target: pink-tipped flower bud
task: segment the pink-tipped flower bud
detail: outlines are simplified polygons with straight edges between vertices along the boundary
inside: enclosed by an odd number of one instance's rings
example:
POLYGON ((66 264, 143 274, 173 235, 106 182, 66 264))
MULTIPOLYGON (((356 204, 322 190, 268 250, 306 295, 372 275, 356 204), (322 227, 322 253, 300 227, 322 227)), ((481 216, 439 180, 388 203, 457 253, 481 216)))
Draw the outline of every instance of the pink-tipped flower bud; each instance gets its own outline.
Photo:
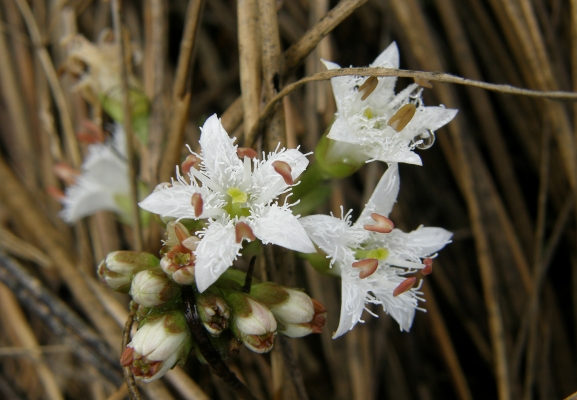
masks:
POLYGON ((207 331, 213 336, 218 337, 224 330, 228 328, 228 322, 231 316, 230 309, 226 302, 220 297, 206 291, 196 295, 196 306, 201 320, 207 331))
POLYGON ((185 361, 192 346, 192 340, 186 322, 184 314, 180 311, 173 311, 144 319, 136 333, 121 355, 121 365, 130 367, 135 377, 145 382, 149 382, 158 379, 177 364, 185 361))
POLYGON ((194 252, 200 240, 197 236, 191 236, 189 232, 185 226, 179 222, 170 221, 167 225, 167 231, 168 239, 165 243, 163 250, 164 255, 160 262, 160 265, 164 272, 174 281, 182 285, 189 285, 195 282, 194 273, 195 260, 194 252))
POLYGON ((139 272, 156 267, 160 264, 158 258, 151 254, 145 252, 129 251, 117 251, 108 254, 105 260, 101 262, 97 269, 97 272, 102 281, 106 283, 113 290, 125 293, 129 292, 133 277, 139 272))
POLYGON ((146 307, 159 307, 177 299, 180 294, 181 289, 179 285, 172 281, 164 272, 161 268, 155 268, 150 270, 142 271, 135 275, 131 285, 130 294, 135 302, 146 307))
POLYGON ((231 309, 232 315, 232 322, 231 327, 233 334, 247 346, 251 350, 258 353, 264 353, 270 351, 274 343, 274 337, 277 327, 277 323, 274 316, 268 307, 244 293, 238 292, 234 292, 226 296, 226 300, 231 309))
POLYGON ((312 333, 316 333, 321 332, 324 325, 326 311, 320 302, 312 299, 305 293, 299 290, 283 287, 273 283, 268 282, 254 285, 251 289, 251 296, 252 296, 270 308, 278 323, 278 331, 286 336, 293 337, 302 337, 312 333))

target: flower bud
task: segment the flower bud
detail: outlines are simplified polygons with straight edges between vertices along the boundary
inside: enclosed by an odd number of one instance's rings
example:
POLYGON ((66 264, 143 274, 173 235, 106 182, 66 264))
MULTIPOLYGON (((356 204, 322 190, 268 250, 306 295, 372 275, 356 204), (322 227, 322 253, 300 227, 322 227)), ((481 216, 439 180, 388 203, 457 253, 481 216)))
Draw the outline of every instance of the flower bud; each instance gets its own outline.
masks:
POLYGON ((113 290, 125 293, 129 292, 132 279, 138 272, 156 267, 159 263, 158 258, 151 254, 145 252, 129 251, 117 251, 108 254, 105 260, 102 261, 98 267, 97 272, 102 281, 108 284, 113 290))
POLYGON ((226 300, 231 309, 233 317, 231 327, 233 334, 247 346, 251 350, 258 353, 262 353, 270 351, 274 343, 274 336, 277 328, 277 324, 273 314, 265 305, 254 299, 244 293, 235 292, 227 295, 226 300))
POLYGON ((160 262, 160 266, 166 274, 176 282, 182 285, 189 285, 195 282, 194 273, 195 257, 193 252, 200 241, 199 237, 192 236, 184 225, 179 222, 170 221, 167 225, 167 234, 168 238, 165 244, 164 251, 165 253, 160 262))
POLYGON ((251 295, 268 306, 278 322, 278 331, 289 337, 302 337, 312 333, 320 333, 325 323, 326 310, 322 304, 316 300, 310 298, 307 294, 302 291, 288 288, 268 282, 255 285, 251 288, 251 295))
POLYGON ((222 298, 206 291, 205 292, 196 294, 196 306, 201 320, 207 331, 213 336, 219 336, 224 330, 228 328, 228 321, 230 317, 230 308, 222 298))
POLYGON ((130 367, 135 377, 145 382, 149 382, 160 378, 170 369, 180 362, 185 362, 192 345, 192 340, 186 322, 184 314, 180 311, 171 311, 171 312, 146 318, 142 323, 134 336, 121 355, 121 365, 130 367))
POLYGON ((321 333, 326 321, 326 309, 317 299, 312 299, 314 307, 314 314, 310 322, 304 323, 286 323, 279 321, 278 331, 284 335, 293 338, 302 337, 312 333, 321 333))
POLYGON ((155 307, 162 306, 171 301, 175 300, 180 294, 181 289, 179 285, 175 283, 163 272, 161 268, 154 268, 154 269, 142 271, 135 275, 131 285, 130 294, 135 302, 146 307, 155 307))
POLYGON ((330 178, 342 178, 350 176, 361 168, 369 158, 365 153, 361 146, 356 144, 332 140, 323 135, 319 141, 315 150, 315 157, 321 168, 330 178))

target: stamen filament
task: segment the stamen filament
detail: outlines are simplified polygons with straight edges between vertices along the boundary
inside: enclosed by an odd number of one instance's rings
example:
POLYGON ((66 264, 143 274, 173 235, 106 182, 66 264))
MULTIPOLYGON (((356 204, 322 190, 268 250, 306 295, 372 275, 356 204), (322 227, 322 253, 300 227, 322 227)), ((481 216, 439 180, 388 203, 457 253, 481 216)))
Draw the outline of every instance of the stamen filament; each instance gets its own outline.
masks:
POLYGON ((189 173, 204 184, 214 191, 218 192, 222 192, 224 190, 218 184, 199 171, 192 167, 189 173))
POLYGON ((397 258, 392 257, 388 257, 390 258, 387 258, 387 264, 394 266, 406 268, 411 269, 422 269, 426 266, 423 264, 409 261, 397 258))

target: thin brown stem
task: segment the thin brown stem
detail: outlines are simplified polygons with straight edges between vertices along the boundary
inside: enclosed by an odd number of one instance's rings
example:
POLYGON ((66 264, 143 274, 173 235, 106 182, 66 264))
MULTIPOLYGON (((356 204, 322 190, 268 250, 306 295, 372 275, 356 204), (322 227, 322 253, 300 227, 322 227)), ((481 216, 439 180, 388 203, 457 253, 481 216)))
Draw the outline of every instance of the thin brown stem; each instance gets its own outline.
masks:
POLYGON ((184 304, 185 315, 189 329, 193 338, 197 345, 200 352, 210 366, 214 373, 222 379, 241 399, 256 400, 250 391, 229 368, 223 360, 219 352, 214 347, 200 319, 195 305, 194 292, 192 287, 185 284, 182 288, 182 297, 184 304))
POLYGON ((577 93, 560 91, 544 91, 520 88, 509 85, 499 84, 495 84, 474 80, 468 79, 445 73, 407 70, 390 68, 378 67, 370 68, 343 68, 320 72, 288 85, 274 97, 268 103, 261 113, 258 122, 253 128, 247 138, 245 145, 251 145, 254 141, 258 132, 264 122, 273 112, 277 102, 289 94, 307 83, 312 82, 328 80, 335 77, 346 76, 356 76, 395 77, 413 78, 444 83, 450 83, 481 88, 487 90, 508 94, 534 97, 555 100, 577 101, 577 93))
MULTIPOLYGON (((131 370, 130 366, 123 366, 123 373, 125 382, 128 389, 128 393, 131 400, 140 400, 141 398, 137 388, 135 380, 131 370)), ((134 320, 134 314, 135 313, 131 312, 128 317, 123 330, 122 349, 124 349, 129 342, 132 328, 134 320)))

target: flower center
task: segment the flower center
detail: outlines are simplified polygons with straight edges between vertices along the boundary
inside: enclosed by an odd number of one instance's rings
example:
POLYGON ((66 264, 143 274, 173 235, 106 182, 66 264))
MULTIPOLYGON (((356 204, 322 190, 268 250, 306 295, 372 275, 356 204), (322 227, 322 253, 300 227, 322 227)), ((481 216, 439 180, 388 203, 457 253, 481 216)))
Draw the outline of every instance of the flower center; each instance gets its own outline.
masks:
POLYGON ((389 254, 389 251, 385 248, 375 248, 377 249, 365 250, 357 250, 355 254, 356 259, 359 260, 370 258, 371 259, 376 259, 380 261, 383 261, 388 258, 389 254))
POLYGON ((363 115, 368 119, 372 119, 374 116, 374 114, 371 108, 369 107, 368 107, 364 110, 363 115))
POLYGON ((234 187, 227 190, 227 194, 231 197, 231 201, 224 208, 232 217, 237 216, 249 216, 250 214, 249 210, 241 206, 248 201, 248 194, 238 188, 234 187))
POLYGON ((227 194, 232 197, 232 203, 246 203, 248 199, 248 197, 247 193, 243 192, 238 188, 230 188, 227 190, 227 194))
POLYGON ((381 116, 375 115, 374 111, 370 107, 366 107, 363 112, 362 115, 369 120, 373 120, 373 128, 376 129, 384 129, 386 128, 386 124, 381 120, 381 116))

